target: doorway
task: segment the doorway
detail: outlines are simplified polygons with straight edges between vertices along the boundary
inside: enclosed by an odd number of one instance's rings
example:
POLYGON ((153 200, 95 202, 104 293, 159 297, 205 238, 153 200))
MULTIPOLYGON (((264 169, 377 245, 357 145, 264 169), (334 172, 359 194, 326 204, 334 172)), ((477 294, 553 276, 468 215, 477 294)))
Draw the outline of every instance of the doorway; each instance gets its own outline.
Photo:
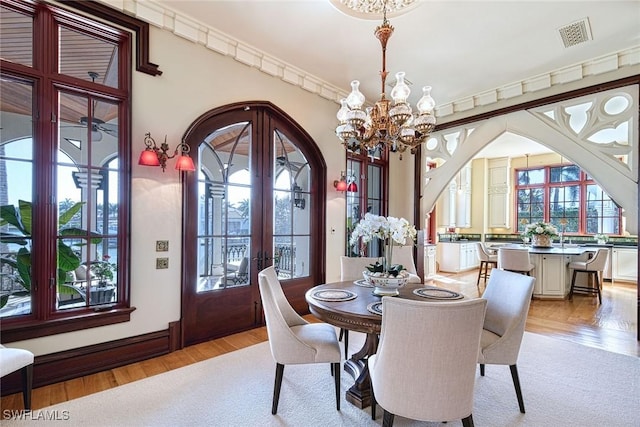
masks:
POLYGON ((267 102, 252 102, 226 106, 209 112, 197 119, 186 133, 184 140, 191 147, 197 172, 184 177, 182 319, 183 345, 189 345, 263 325, 262 307, 257 282, 258 272, 273 264, 289 300, 299 312, 309 311, 303 296, 306 290, 324 281, 324 209, 326 168, 319 149, 307 133, 280 109, 267 102))

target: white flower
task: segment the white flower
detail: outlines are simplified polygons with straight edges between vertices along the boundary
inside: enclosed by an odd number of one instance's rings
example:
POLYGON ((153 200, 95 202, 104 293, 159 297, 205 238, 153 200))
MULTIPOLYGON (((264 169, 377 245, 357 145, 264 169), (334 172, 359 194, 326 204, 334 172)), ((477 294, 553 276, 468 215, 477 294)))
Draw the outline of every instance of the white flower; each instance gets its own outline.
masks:
POLYGON ((391 239, 394 242, 400 245, 405 245, 408 239, 413 241, 417 234, 416 228, 403 218, 387 217, 367 213, 362 221, 358 222, 350 237, 350 245, 356 245, 359 238, 362 238, 363 243, 367 243, 376 238, 383 240, 391 239))

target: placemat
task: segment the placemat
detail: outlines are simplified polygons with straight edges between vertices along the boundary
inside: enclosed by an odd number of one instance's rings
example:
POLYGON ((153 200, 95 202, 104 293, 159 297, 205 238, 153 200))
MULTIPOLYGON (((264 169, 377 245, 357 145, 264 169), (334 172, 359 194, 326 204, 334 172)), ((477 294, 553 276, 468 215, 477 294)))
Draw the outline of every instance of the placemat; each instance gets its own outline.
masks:
POLYGON ((325 289, 316 291, 311 294, 312 297, 318 300, 335 302, 336 301, 346 301, 354 299, 358 296, 355 293, 347 290, 339 289, 325 289))
POLYGON ((382 315, 382 302, 380 301, 381 302, 376 302, 368 304, 367 306, 367 310, 373 314, 382 315))
POLYGON ((424 298, 442 300, 453 300, 460 299, 464 298, 464 295, 447 289, 435 287, 426 287, 413 290, 414 294, 424 298))
POLYGON ((359 279, 361 280, 356 280, 355 279, 354 284, 358 286, 371 288, 374 287, 373 284, 372 284, 368 282, 364 279, 359 279))

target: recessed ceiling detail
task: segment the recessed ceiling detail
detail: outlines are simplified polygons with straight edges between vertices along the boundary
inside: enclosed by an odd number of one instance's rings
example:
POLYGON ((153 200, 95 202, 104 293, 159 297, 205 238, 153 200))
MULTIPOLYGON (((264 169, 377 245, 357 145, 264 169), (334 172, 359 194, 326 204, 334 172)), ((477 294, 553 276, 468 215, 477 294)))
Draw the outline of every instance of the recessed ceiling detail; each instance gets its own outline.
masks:
POLYGON ((359 18, 377 20, 382 16, 386 6, 387 16, 390 17, 397 16, 405 13, 420 5, 416 0, 330 0, 330 3, 339 10, 347 15, 359 18))
POLYGON ((591 31, 588 18, 585 18, 581 20, 567 25, 558 29, 561 38, 565 48, 569 47, 592 40, 591 31))

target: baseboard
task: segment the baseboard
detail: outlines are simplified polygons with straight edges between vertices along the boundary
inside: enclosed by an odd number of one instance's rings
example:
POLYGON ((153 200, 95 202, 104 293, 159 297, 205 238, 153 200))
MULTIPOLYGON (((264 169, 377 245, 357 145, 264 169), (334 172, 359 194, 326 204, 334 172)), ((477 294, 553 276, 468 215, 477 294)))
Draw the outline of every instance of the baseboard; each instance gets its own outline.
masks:
MULTIPOLYGON (((35 357, 33 376, 33 387, 36 388, 100 372, 166 354, 180 348, 179 334, 174 331, 180 331, 179 322, 172 322, 166 330, 159 331, 108 342, 35 357)), ((21 378, 19 370, 2 378, 1 396, 21 392, 21 378)))

